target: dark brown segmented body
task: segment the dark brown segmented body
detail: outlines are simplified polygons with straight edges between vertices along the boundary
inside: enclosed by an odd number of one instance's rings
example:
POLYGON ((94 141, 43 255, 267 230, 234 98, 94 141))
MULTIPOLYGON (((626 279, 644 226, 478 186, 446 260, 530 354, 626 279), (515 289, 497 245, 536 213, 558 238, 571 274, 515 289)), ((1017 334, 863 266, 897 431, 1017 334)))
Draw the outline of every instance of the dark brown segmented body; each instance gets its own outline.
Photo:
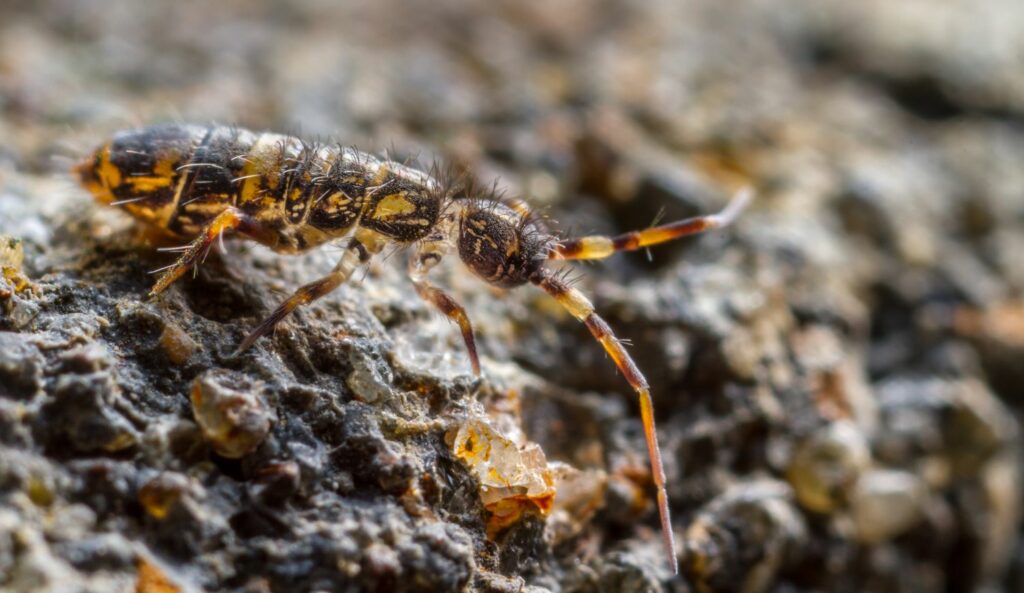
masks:
POLYGON ((232 206, 270 231, 265 242, 279 251, 300 252, 349 233, 354 226, 366 227, 398 242, 410 242, 424 237, 438 222, 445 196, 437 181, 420 171, 339 145, 315 145, 290 136, 255 132, 231 126, 204 126, 167 124, 119 133, 77 168, 83 182, 101 201, 120 206, 136 217, 180 237, 195 237, 220 213, 232 206))

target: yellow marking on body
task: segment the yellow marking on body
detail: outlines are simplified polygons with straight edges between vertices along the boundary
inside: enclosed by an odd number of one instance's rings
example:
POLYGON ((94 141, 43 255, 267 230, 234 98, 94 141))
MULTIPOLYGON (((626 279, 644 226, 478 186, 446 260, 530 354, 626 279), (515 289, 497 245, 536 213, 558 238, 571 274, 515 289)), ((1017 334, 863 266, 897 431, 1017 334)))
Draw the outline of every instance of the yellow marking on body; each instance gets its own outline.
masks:
POLYGON ((261 186, 264 180, 269 180, 271 186, 276 185, 277 175, 271 173, 275 171, 281 151, 280 146, 285 137, 275 134, 261 134, 254 143, 245 156, 245 164, 240 173, 239 178, 243 179, 239 194, 239 205, 249 204, 261 198, 261 186))
POLYGON ((88 181, 83 184, 86 189, 101 203, 108 204, 115 201, 115 196, 102 184, 97 181, 88 181))
POLYGON ((498 245, 494 238, 488 235, 482 234, 476 232, 471 229, 467 229, 467 233, 477 239, 478 239, 477 248, 478 255, 480 250, 482 240, 490 244, 493 249, 498 250, 498 245))
POLYGON ((403 192, 386 196, 378 202, 372 216, 373 219, 382 220, 386 220, 415 212, 416 208, 415 204, 408 200, 403 192))
POLYGON ((175 166, 181 155, 170 151, 164 151, 166 154, 160 155, 153 169, 153 176, 166 178, 169 182, 176 173, 175 166))
POLYGON ((101 185, 97 183, 90 182, 85 184, 86 189, 93 194, 95 198, 104 203, 109 203, 114 201, 114 196, 101 185))
POLYGON ((122 181, 122 171, 110 161, 111 146, 108 144, 101 149, 101 157, 99 165, 97 169, 97 177, 101 182, 105 188, 109 190, 120 185, 122 181))
MULTIPOLYGON (((175 174, 174 166, 178 159, 179 155, 172 153, 160 157, 155 164, 151 175, 125 176, 123 182, 131 187, 132 192, 142 196, 170 186, 175 174)), ((151 222, 156 221, 161 223, 173 213, 172 204, 166 204, 155 210, 143 203, 139 203, 131 212, 147 212, 146 219, 151 222)))
POLYGON ((385 181, 391 171, 387 163, 378 163, 376 166, 371 185, 380 187, 385 181))
POLYGON ((82 178, 82 182, 85 187, 94 197, 98 201, 105 204, 109 204, 116 201, 117 197, 113 194, 113 188, 119 186, 122 180, 122 171, 110 161, 111 145, 108 143, 100 148, 86 161, 81 164, 76 170, 82 178))
POLYGON ((346 208, 352 201, 344 192, 339 191, 331 194, 323 199, 324 203, 322 206, 318 206, 320 210, 329 214, 334 214, 346 208))
MULTIPOLYGON (((298 200, 302 195, 304 191, 303 187, 299 186, 292 189, 288 195, 286 199, 288 202, 292 203, 292 209, 304 207, 304 202, 298 200)), ((308 182, 308 178, 303 180, 304 182, 308 182)))
MULTIPOLYGON (((260 222, 264 223, 268 226, 273 226, 282 220, 282 213, 279 209, 272 207, 273 203, 268 200, 252 215, 260 222)), ((286 226, 291 226, 290 224, 286 226)))
POLYGON ((153 223, 157 220, 157 211, 143 204, 127 204, 122 207, 134 217, 144 222, 153 223))
POLYGON ((158 219, 156 223, 166 228, 177 211, 186 187, 194 177, 193 167, 177 166, 180 161, 193 155, 197 147, 198 137, 194 135, 190 140, 190 145, 187 151, 183 153, 168 150, 161 154, 154 168, 154 172, 164 176, 168 179, 168 184, 178 174, 178 180, 174 190, 174 196, 165 207, 158 211, 158 219))
POLYGON ((143 193, 149 193, 169 186, 171 179, 167 177, 147 176, 130 176, 126 178, 126 183, 131 186, 133 191, 143 193))
POLYGON ((216 214, 223 210, 228 206, 225 196, 219 194, 207 196, 206 200, 191 202, 185 205, 183 209, 188 212, 195 212, 211 214, 216 214))
POLYGON ((531 211, 529 205, 525 201, 518 199, 509 200, 508 206, 519 215, 524 218, 529 215, 531 211))

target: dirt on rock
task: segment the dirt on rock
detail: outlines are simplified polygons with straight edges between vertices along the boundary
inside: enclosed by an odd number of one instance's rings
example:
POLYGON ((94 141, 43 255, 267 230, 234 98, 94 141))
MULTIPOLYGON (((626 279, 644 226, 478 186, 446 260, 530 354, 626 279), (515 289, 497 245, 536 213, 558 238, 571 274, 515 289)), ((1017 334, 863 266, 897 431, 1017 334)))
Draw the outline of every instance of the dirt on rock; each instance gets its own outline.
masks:
POLYGON ((918 2, 529 0, 406 2, 12 0, 0 11, 0 592, 206 591, 465 591, 541 593, 1019 590, 1024 583, 1020 417, 1024 398, 1024 10, 1016 0, 918 2), (458 330, 416 298, 400 253, 373 262, 355 281, 296 313, 242 356, 232 355, 243 337, 297 286, 323 275, 339 254, 335 247, 284 257, 253 243, 232 241, 158 298, 147 298, 153 275, 171 257, 125 213, 95 203, 68 173, 71 163, 118 130, 163 121, 221 122, 333 140, 427 166, 442 161, 486 186, 529 200, 561 234, 620 232, 720 209, 735 190, 751 185, 758 196, 734 227, 579 267, 574 280, 623 339, 652 385, 682 575, 672 577, 663 556, 638 408, 628 386, 586 328, 533 287, 499 293, 449 257, 436 276, 465 306, 477 329, 484 376, 474 378, 458 330))

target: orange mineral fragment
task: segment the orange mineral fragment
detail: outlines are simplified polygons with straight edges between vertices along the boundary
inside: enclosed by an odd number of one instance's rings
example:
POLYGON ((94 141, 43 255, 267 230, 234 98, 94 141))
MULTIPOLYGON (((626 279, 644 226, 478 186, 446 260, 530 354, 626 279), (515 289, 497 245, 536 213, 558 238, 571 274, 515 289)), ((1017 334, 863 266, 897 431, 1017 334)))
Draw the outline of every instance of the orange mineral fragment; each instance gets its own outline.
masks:
POLYGON ((454 454, 467 466, 480 482, 481 499, 490 515, 488 523, 488 535, 493 536, 505 528, 519 521, 526 512, 545 516, 551 511, 555 497, 555 477, 541 448, 535 443, 527 443, 521 446, 498 432, 482 419, 471 419, 459 425, 449 436, 454 454))

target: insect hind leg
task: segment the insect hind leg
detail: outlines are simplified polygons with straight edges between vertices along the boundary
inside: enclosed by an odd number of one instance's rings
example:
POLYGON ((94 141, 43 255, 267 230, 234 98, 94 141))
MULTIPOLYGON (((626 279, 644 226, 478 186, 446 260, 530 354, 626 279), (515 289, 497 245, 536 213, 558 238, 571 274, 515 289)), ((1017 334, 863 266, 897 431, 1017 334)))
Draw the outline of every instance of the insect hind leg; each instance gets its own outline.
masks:
POLYGON ((379 253, 386 243, 381 236, 369 231, 360 231, 351 239, 342 256, 331 272, 322 278, 301 287, 282 303, 245 338, 233 355, 237 356, 250 348, 259 338, 271 333, 278 323, 299 307, 309 304, 333 291, 350 278, 353 272, 361 265, 367 263, 374 254, 379 253))
POLYGON ((256 221, 238 209, 228 208, 216 216, 191 243, 184 247, 182 255, 176 262, 165 268, 158 270, 163 272, 148 294, 153 298, 161 293, 189 270, 194 268, 204 260, 214 242, 225 233, 236 232, 248 235, 266 244, 272 245, 274 241, 271 233, 256 221))

